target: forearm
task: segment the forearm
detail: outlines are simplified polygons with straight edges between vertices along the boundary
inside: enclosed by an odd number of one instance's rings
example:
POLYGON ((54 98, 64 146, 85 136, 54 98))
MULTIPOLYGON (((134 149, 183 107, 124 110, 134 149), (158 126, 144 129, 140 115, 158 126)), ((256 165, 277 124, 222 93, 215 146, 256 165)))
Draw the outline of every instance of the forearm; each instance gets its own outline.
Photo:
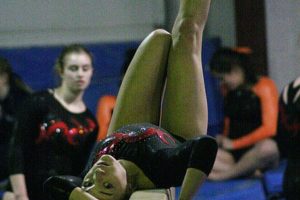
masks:
POLYGON ((200 170, 193 168, 188 168, 183 181, 179 198, 179 200, 192 200, 196 192, 198 191, 200 187, 207 177, 205 173, 200 170))
POLYGON ((88 193, 82 190, 81 188, 77 187, 71 192, 69 199, 70 200, 99 200, 88 193))
POLYGON ((17 199, 28 199, 27 190, 25 181, 25 177, 24 174, 15 174, 10 176, 10 180, 13 191, 16 198, 17 199))
POLYGON ((233 140, 233 149, 239 149, 244 148, 257 143, 258 142, 264 139, 269 138, 275 135, 276 134, 276 130, 270 127, 264 126, 260 126, 260 127, 254 130, 248 134, 240 138, 233 140))

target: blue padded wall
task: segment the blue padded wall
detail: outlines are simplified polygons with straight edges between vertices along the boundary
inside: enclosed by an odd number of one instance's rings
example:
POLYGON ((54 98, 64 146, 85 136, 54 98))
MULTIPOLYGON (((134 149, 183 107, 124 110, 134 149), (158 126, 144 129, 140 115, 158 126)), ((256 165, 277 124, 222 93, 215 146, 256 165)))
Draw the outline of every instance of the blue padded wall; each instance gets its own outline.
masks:
POLYGON ((266 192, 269 199, 270 199, 274 196, 279 196, 283 194, 283 182, 284 174, 287 164, 287 160, 283 159, 285 160, 281 160, 278 167, 274 169, 267 170, 264 174, 263 179, 265 187, 266 192))
MULTIPOLYGON (((92 44, 86 44, 85 46, 91 51, 94 56, 94 73, 91 85, 86 92, 84 98, 89 108, 95 113, 97 102, 102 95, 117 95, 121 79, 121 70, 124 62, 126 51, 130 49, 136 49, 140 43, 140 41, 135 41, 131 42, 106 43, 92 44)), ((41 90, 54 87, 57 80, 54 75, 53 66, 63 46, 38 46, 40 47, 12 48, 0 48, 0 55, 8 59, 12 65, 15 72, 20 75, 25 82, 35 91, 41 90)), ((209 132, 215 132, 220 126, 222 119, 222 99, 219 94, 216 82, 208 71, 207 66, 213 52, 221 45, 221 40, 216 38, 203 41, 203 46, 202 57, 204 69, 204 76, 206 84, 206 89, 208 102, 209 118, 209 132)))
MULTIPOLYGON (((119 89, 121 69, 124 61, 125 53, 128 49, 133 49, 138 48, 139 42, 134 42, 111 43, 89 44, 84 45, 92 52, 94 59, 94 75, 90 86, 86 92, 84 98, 89 108, 95 113, 95 110, 98 99, 103 95, 107 94, 116 95, 119 89)), ((8 59, 12 65, 15 72, 20 75, 25 82, 35 91, 41 90, 54 87, 56 84, 58 79, 54 72, 53 67, 56 59, 62 49, 62 46, 43 46, 41 47, 15 48, 0 48, 0 55, 8 59)))
POLYGON ((211 38, 213 39, 206 40, 203 42, 202 53, 202 58, 204 78, 207 97, 208 111, 208 134, 214 136, 217 134, 222 132, 224 115, 223 114, 223 98, 221 94, 218 82, 212 75, 209 70, 209 62, 213 54, 221 45, 221 40, 218 38, 211 38))

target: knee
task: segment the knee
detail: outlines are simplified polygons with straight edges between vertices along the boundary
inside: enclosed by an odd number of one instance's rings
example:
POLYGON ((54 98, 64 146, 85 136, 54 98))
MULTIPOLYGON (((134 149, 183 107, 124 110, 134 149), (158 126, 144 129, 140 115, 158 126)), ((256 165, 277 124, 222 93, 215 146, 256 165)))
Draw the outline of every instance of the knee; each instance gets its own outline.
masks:
POLYGON ((171 34, 167 31, 163 29, 157 29, 155 30, 150 33, 151 37, 157 38, 158 39, 167 40, 171 40, 171 34))
POLYGON ((235 163, 235 162, 234 158, 232 154, 220 148, 219 147, 217 154, 217 159, 220 160, 221 160, 227 163, 233 163, 231 164, 235 163))
POLYGON ((258 152, 257 156, 258 154, 262 159, 275 158, 273 157, 278 157, 279 155, 278 149, 276 144, 273 140, 267 139, 257 144, 258 152))

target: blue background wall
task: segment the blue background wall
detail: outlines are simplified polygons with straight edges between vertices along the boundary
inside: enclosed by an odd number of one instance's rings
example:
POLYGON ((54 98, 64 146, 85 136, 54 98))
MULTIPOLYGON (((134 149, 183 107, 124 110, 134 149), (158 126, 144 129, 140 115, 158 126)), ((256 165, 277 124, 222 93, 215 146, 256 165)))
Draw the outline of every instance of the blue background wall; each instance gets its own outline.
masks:
MULTIPOLYGON (((92 53, 94 57, 94 75, 90 86, 86 92, 84 98, 89 108, 95 113, 97 102, 100 97, 108 94, 113 95, 117 95, 122 73, 122 66, 123 66, 127 50, 137 48, 140 42, 141 41, 135 41, 133 42, 103 43, 95 44, 87 44, 85 45, 92 53)), ((15 72, 35 91, 55 87, 58 79, 54 72, 53 68, 55 61, 63 47, 61 46, 42 46, 40 47, 14 48, 0 48, 0 55, 8 59, 12 65, 15 72)), ((208 70, 208 63, 213 53, 221 44, 220 40, 217 38, 204 41, 202 58, 204 69, 204 75, 208 102, 209 118, 209 128, 208 132, 213 135, 219 132, 223 117, 221 97, 218 90, 218 86, 216 80, 211 75, 208 70)))

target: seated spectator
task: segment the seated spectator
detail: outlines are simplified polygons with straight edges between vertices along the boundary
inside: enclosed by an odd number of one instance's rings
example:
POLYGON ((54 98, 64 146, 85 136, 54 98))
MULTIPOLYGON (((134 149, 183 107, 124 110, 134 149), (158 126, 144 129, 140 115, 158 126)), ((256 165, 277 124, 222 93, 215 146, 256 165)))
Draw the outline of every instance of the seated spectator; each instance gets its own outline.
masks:
POLYGON ((300 153, 299 155, 300 149, 300 111, 300 77, 299 77, 284 87, 283 91, 280 97, 279 110, 278 131, 277 139, 280 152, 282 157, 287 158, 287 167, 284 176, 283 189, 287 200, 293 200, 300 199, 300 153))
POLYGON ((222 48, 214 54, 210 63, 210 69, 215 76, 220 79, 222 89, 224 94, 225 102, 224 106, 225 110, 224 128, 223 133, 217 135, 217 139, 219 146, 217 157, 212 171, 209 177, 212 180, 224 180, 243 176, 252 175, 257 172, 277 165, 279 156, 277 146, 272 138, 276 133, 278 109, 278 93, 274 82, 269 78, 265 76, 259 76, 256 72, 251 63, 249 52, 241 52, 227 48, 222 48))

